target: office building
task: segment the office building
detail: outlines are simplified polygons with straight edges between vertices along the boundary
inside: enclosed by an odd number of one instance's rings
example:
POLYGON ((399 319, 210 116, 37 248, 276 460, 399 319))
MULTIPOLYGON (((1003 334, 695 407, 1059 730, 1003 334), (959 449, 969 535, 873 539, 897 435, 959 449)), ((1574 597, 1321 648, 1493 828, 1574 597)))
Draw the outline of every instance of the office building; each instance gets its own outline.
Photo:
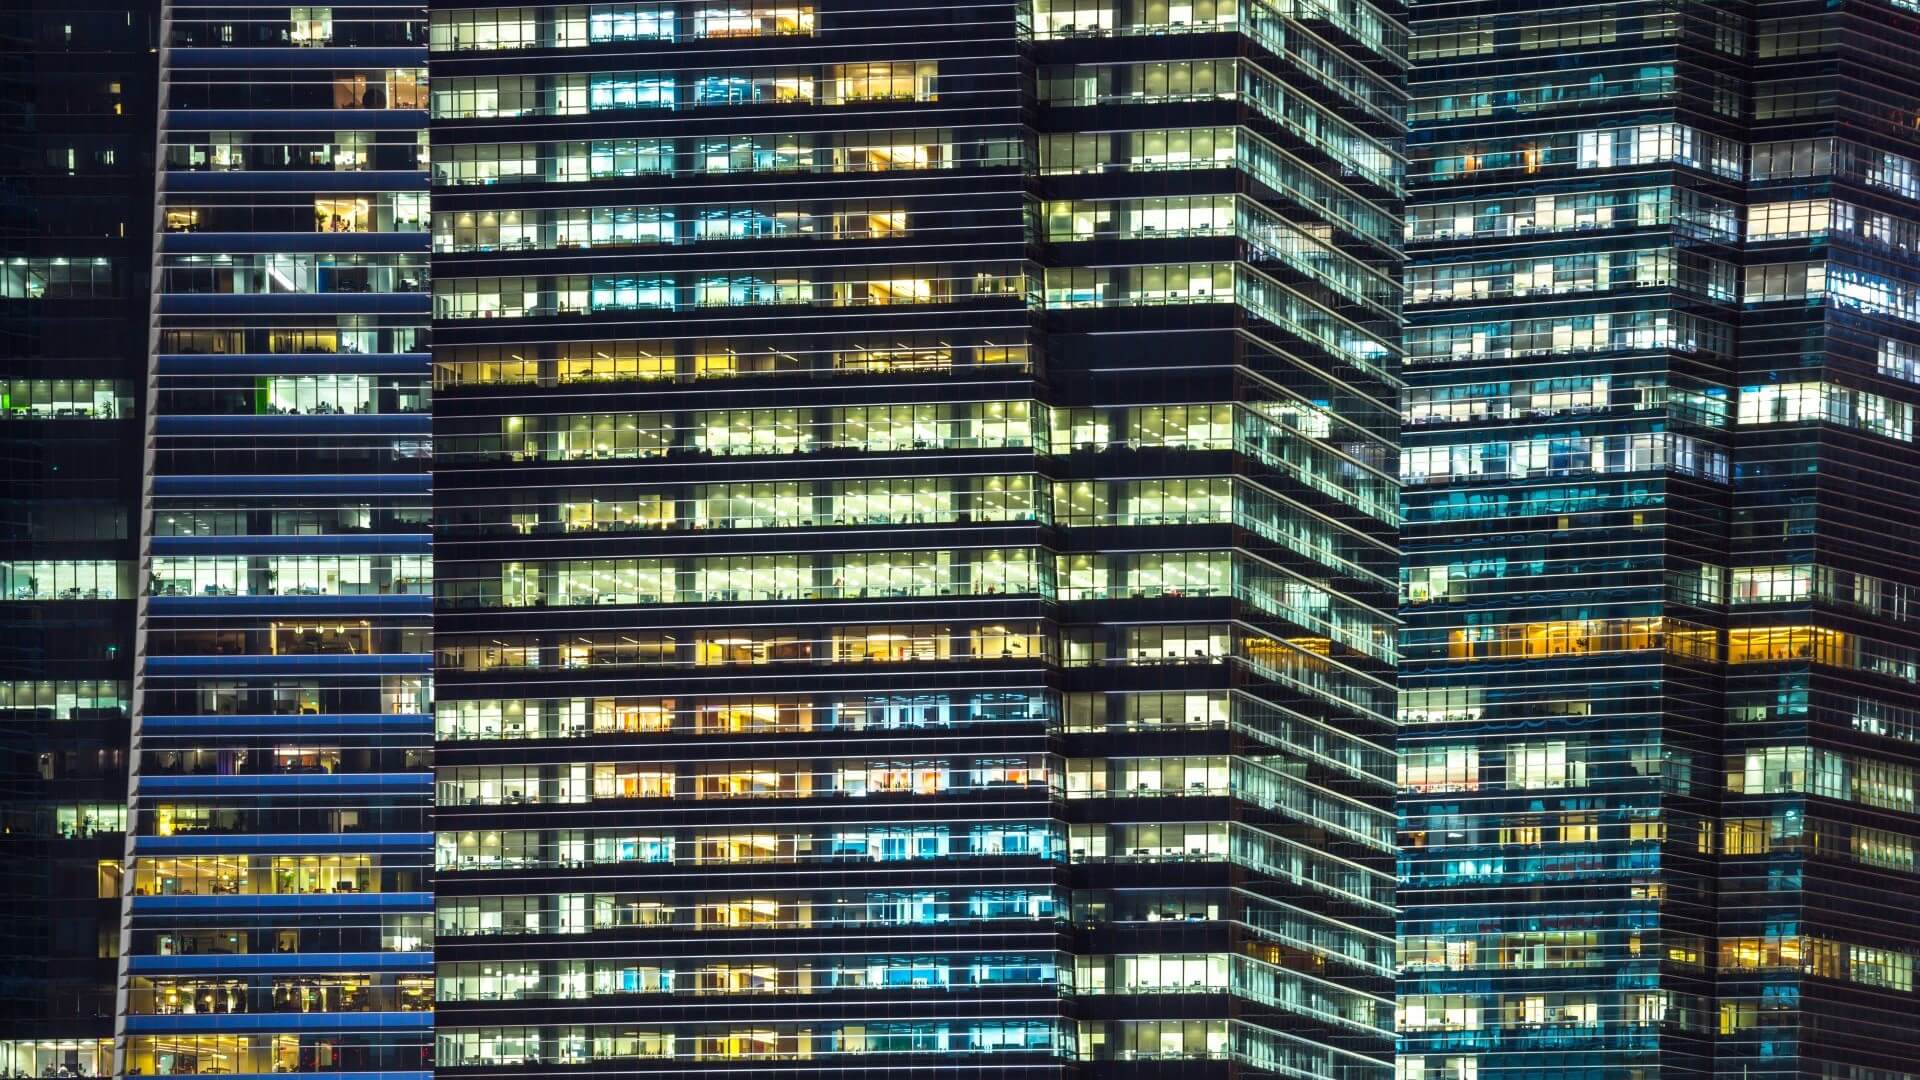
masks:
POLYGON ((1464 2, 1415 5, 1409 169, 1402 678, 1401 1080, 1666 1076, 1892 1078, 1912 1072, 1916 714, 1920 659, 1909 605, 1917 577, 1909 516, 1920 478, 1911 425, 1920 376, 1916 254, 1920 20, 1901 3, 1617 4, 1549 8, 1464 2))
POLYGON ((131 684, 140 460, 139 396, 147 343, 144 297, 152 197, 153 55, 156 4, 137 1, 60 3, 20 0, 0 10, 0 318, 0 460, 7 488, 0 495, 0 1074, 35 1076, 100 1076, 110 1068, 131 684))
POLYGON ((1393 593, 1402 24, 1393 4, 1058 0, 1038 4, 789 0, 734 4, 436 5, 432 13, 435 369, 437 1070, 444 1076, 534 1076, 577 1067, 670 1075, 932 1074, 1388 1077, 1391 1067, 1393 593))
POLYGON ((1911 1022, 1920 902, 1915 896, 1916 767, 1920 767, 1920 637, 1912 604, 1920 585, 1919 540, 1902 524, 1920 502, 1920 453, 1915 452, 1913 420, 1920 387, 1920 135, 1911 119, 1920 108, 1920 15, 1905 4, 1850 4, 1838 9, 1803 3, 1756 5, 1753 23, 1742 304, 1735 397, 1723 742, 1725 795, 1717 834, 1716 1067, 1722 1076, 1806 1075, 1849 1080, 1913 1072, 1920 1045, 1911 1022))
POLYGON ((420 1078, 431 1068, 429 600, 430 596, 425 11, 418 5, 335 0, 329 5, 220 6, 165 2, 161 42, 160 192, 155 226, 143 588, 138 657, 118 1068, 126 1075, 327 1073, 420 1078))

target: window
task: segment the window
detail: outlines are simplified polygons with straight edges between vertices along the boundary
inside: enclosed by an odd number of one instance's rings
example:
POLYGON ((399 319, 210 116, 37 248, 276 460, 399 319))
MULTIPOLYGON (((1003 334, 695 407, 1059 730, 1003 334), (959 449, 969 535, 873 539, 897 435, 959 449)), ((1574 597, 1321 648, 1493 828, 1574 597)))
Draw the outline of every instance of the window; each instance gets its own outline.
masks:
POLYGON ((1477 942, 1471 937, 1455 938, 1444 935, 1410 935, 1402 934, 1396 943, 1396 953, 1399 964, 1405 971, 1469 971, 1475 969, 1478 950, 1477 942))
POLYGON ((97 560, 41 560, 0 562, 0 601, 83 600, 110 600, 131 597, 131 563, 97 560))
POLYGON ((1606 956, 1600 943, 1601 934, 1594 931, 1530 931, 1500 935, 1497 941, 1499 952, 1496 963, 1499 968, 1510 970, 1553 970, 1602 966, 1606 956))
POLYGON ((113 419, 129 415, 133 405, 131 384, 123 380, 97 379, 17 379, 0 379, 0 419, 113 419))
POLYGON ((592 43, 642 41, 672 41, 675 37, 675 17, 673 5, 655 0, 628 0, 624 2, 593 4, 588 13, 587 40, 592 43))
MULTIPOLYGON (((543 44, 537 31, 539 8, 496 8, 475 10, 434 11, 431 16, 430 47, 432 52, 505 50, 537 47, 543 44)), ((555 22, 563 26, 573 23, 563 15, 555 22)), ((562 44, 560 40, 548 44, 562 44)))
POLYGON ((1758 204, 1748 208, 1747 239, 1754 241, 1796 238, 1824 235, 1831 229, 1842 232, 1852 232, 1853 206, 1827 199, 1814 199, 1758 204))
POLYGON ((1753 144, 1751 151, 1751 179, 1757 181, 1792 178, 1826 176, 1833 171, 1833 140, 1829 138, 1753 144))
POLYGON ((1727 786, 1730 793, 1764 794, 1796 793, 1806 791, 1808 747, 1755 747, 1730 757, 1727 786))
POLYGON ((1091 239, 1097 236, 1139 237, 1162 237, 1230 235, 1234 232, 1235 198, 1225 195, 1096 201, 1052 201, 1046 204, 1047 239, 1057 242, 1091 239))
POLYGON ((1133 994, 1146 993, 1188 993, 1223 992, 1229 987, 1229 957, 1224 954, 1148 954, 1116 956, 1109 958, 1089 957, 1077 958, 1088 970, 1090 981, 1105 985, 1110 971, 1112 992, 1133 994))
POLYGON ((1851 831, 1851 850, 1854 858, 1863 864, 1912 873, 1916 867, 1915 842, 1912 836, 1855 824, 1851 831))
POLYGON ((1403 1055, 1396 1060, 1395 1080, 1478 1080, 1477 1056, 1403 1055))
POLYGON ((1408 724, 1478 720, 1482 714, 1484 691, 1479 688, 1452 688, 1402 689, 1399 706, 1400 722, 1408 724))
MULTIPOLYGON (((111 298, 118 295, 114 261, 105 257, 89 258, 15 258, 0 261, 0 299, 22 299, 29 300, 56 299, 111 298)), ((169 231, 191 231, 190 227, 175 230, 169 220, 169 231)))
POLYGON ((1479 749, 1470 745, 1414 746, 1402 752, 1400 766, 1401 774, 1400 785, 1403 790, 1424 793, 1437 793, 1479 790, 1479 749))
MULTIPOLYGON (((1518 30, 1516 47, 1523 51, 1550 50, 1557 51, 1599 44, 1609 44, 1616 40, 1618 19, 1611 14, 1597 15, 1578 10, 1570 11, 1560 9, 1526 18, 1518 30)), ((1658 16, 1649 16, 1650 22, 1658 16)))
MULTIPOLYGON (((1845 760, 1844 766, 1850 777, 1849 791, 1839 793, 1842 797, 1869 806, 1911 813, 1915 807, 1915 774, 1913 768, 1888 761, 1871 759, 1845 760)), ((1836 794, 1829 790, 1819 794, 1836 794)), ((1825 758, 1838 756, 1829 754, 1825 758)))
MULTIPOLYGON (((1171 4, 1161 3, 1122 9, 1118 15, 1120 33, 1127 34, 1147 32, 1158 34, 1194 32, 1235 26, 1238 5, 1235 0, 1185 0, 1171 4)), ((1034 8, 1034 36, 1042 40, 1067 37, 1108 36, 1116 30, 1116 7, 1112 0, 1038 0, 1034 8)))
POLYGON ((1036 0, 1034 36, 1042 40, 1060 37, 1095 36, 1111 32, 1114 27, 1115 14, 1110 0, 1036 0))
POLYGON ((1743 301, 1748 304, 1793 300, 1818 299, 1826 292, 1826 262, 1797 262, 1791 263, 1750 266, 1746 268, 1743 301))
POLYGON ((389 70, 385 75, 387 109, 425 109, 429 107, 428 82, 425 68, 401 68, 389 70))
POLYGON ((1411 40, 1409 58, 1415 61, 1448 59, 1491 54, 1495 48, 1495 31, 1491 20, 1472 19, 1435 21, 1411 40))
POLYGON ((1674 283, 1678 264, 1671 248, 1557 256, 1552 258, 1449 264, 1412 268, 1408 276, 1408 304, 1425 304, 1542 295, 1560 295, 1633 289, 1674 283))
POLYGON ((1511 790, 1533 790, 1583 786, 1586 782, 1586 747, 1559 741, 1530 743, 1509 743, 1507 747, 1507 787, 1511 790))
POLYGON ((671 109, 675 106, 676 90, 673 76, 663 74, 627 73, 593 74, 588 85, 587 108, 594 110, 653 109, 671 109))
POLYGON ((1914 960, 1912 954, 1895 950, 1853 945, 1848 947, 1848 977, 1853 981, 1864 985, 1906 992, 1912 992, 1914 960))
POLYGON ((130 703, 130 685, 123 683, 103 680, 49 681, 0 681, 0 716, 16 721, 65 721, 69 720, 123 718, 130 703))
POLYGON ((1756 567, 1737 567, 1732 569, 1732 603, 1737 604, 1751 604, 1806 600, 1812 593, 1815 568, 1809 565, 1780 565, 1756 567))
POLYGON ((1549 1026, 1589 1026, 1598 1022, 1598 1002, 1591 996, 1575 994, 1528 994, 1507 998, 1503 1004, 1503 1021, 1510 1026, 1531 1028, 1549 1026))
POLYGON ((1818 15, 1761 20, 1758 29, 1758 56, 1762 59, 1793 56, 1823 51, 1832 47, 1835 41, 1835 32, 1830 20, 1818 15))
POLYGON ((673 151, 671 142, 655 139, 607 139, 593 141, 585 146, 587 159, 586 168, 578 176, 569 171, 566 179, 578 181, 603 178, 669 174, 673 172, 673 151))
MULTIPOLYGON (((721 38, 812 35, 815 29, 815 10, 812 5, 744 3, 697 7, 692 14, 692 36, 702 38, 721 38)), ((671 26, 670 15, 666 25, 671 26)))
POLYGON ((1754 120, 1775 120, 1830 111, 1834 106, 1835 84, 1829 79, 1809 78, 1780 80, 1757 84, 1754 95, 1754 120))
POLYGON ((289 12, 291 26, 289 39, 294 46, 310 47, 325 46, 333 41, 333 27, 332 8, 323 6, 292 6, 289 12))
POLYGON ((1235 265, 1230 263, 1198 263, 1107 268, 1048 268, 1045 273, 1045 303, 1051 309, 1232 302, 1234 295, 1235 265))
POLYGON ((1398 1027, 1401 1032, 1457 1031, 1481 1030, 1482 1025, 1482 1008, 1479 995, 1465 994, 1445 995, 1409 995, 1400 1000, 1398 1008, 1398 1027))
POLYGON ((936 85, 938 66, 934 61, 883 61, 879 62, 835 65, 831 68, 822 102, 828 106, 863 102, 929 102, 937 100, 936 85))
POLYGON ((1742 425, 1780 423, 1823 422, 1850 427, 1901 441, 1911 441, 1913 436, 1912 410, 1907 404, 1876 394, 1833 384, 1810 382, 1741 387, 1737 420, 1742 425))
POLYGON ((363 195, 342 197, 316 197, 315 202, 315 231, 325 233, 354 232, 374 232, 371 200, 363 195))

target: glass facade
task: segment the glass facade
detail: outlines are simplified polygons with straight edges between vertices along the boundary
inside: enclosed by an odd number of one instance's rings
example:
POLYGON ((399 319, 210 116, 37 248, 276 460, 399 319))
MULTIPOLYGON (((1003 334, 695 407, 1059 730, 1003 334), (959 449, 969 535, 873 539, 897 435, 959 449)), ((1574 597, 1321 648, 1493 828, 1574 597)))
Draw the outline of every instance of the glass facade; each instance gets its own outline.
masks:
POLYGON ((1642 0, 1580 6, 1355 0, 845 0, 215 4, 18 0, 0 20, 0 752, 0 1077, 277 1073, 526 1078, 564 1071, 718 1075, 1298 1076, 1343 1080, 1914 1080, 1920 549, 1905 510, 1920 503, 1920 9, 1904 0, 1642 0))
POLYGON ((1734 454, 1727 589, 1724 797, 1713 847, 1720 864, 1715 1029, 1721 1073, 1851 1080, 1915 1069, 1914 985, 1907 973, 1920 949, 1920 917, 1911 852, 1920 833, 1913 792, 1920 754, 1920 633, 1908 604, 1920 585, 1915 539, 1900 523, 1920 498, 1920 458, 1912 442, 1920 375, 1904 358, 1920 354, 1920 183, 1913 178, 1920 151, 1920 17, 1911 6, 1765 3, 1753 10, 1739 370, 1731 420, 1734 454))
POLYGON ((0 462, 5 464, 0 489, 0 1075, 43 1077, 101 1076, 110 1071, 131 686, 141 448, 138 400, 148 341, 144 298, 152 192, 155 3, 17 0, 0 6, 0 462))
POLYGON ((1616 4, 1553 8, 1450 2, 1415 4, 1409 171, 1402 674, 1400 1031, 1402 1080, 1683 1076, 1896 1077, 1912 1067, 1913 900, 1915 641, 1903 603, 1917 583, 1908 536, 1881 508, 1911 505, 1916 493, 1914 245, 1915 15, 1901 4, 1616 4))
POLYGON ((336 1, 328 6, 165 4, 162 47, 161 190, 153 244, 155 337, 149 374, 148 487, 140 579, 142 603, 118 1055, 124 1075, 330 1073, 424 1077, 431 1066, 430 730, 430 457, 427 257, 426 12, 419 6, 336 1))
POLYGON ((739 5, 662 3, 434 7, 431 25, 435 364, 437 1069, 448 1076, 539 1075, 558 1067, 705 1075, 930 1073, 1284 1075, 1380 1080, 1391 1071, 1393 629, 1402 26, 1392 6, 1067 0, 1028 5, 837 0, 739 5))

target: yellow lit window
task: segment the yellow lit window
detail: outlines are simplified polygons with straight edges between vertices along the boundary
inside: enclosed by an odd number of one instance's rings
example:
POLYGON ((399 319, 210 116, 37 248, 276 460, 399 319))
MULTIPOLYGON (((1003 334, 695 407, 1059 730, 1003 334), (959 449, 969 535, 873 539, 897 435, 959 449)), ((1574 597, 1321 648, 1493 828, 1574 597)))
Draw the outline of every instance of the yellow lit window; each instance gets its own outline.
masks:
POLYGON ((1728 662, 1733 663, 1755 663, 1806 660, 1839 666, 1852 666, 1853 639, 1843 632, 1813 626, 1778 626, 1730 629, 1728 636, 1728 662))
POLYGON ((1770 849, 1770 835, 1769 820, 1761 818, 1727 820, 1722 823, 1722 853, 1734 856, 1767 854, 1770 849))
POLYGON ((315 203, 316 231, 324 233, 359 232, 372 231, 373 223, 370 199, 359 196, 317 197, 315 203))
POLYGON ((831 105, 859 102, 894 101, 936 101, 937 63, 930 61, 883 61, 879 62, 834 65, 824 101, 831 105))

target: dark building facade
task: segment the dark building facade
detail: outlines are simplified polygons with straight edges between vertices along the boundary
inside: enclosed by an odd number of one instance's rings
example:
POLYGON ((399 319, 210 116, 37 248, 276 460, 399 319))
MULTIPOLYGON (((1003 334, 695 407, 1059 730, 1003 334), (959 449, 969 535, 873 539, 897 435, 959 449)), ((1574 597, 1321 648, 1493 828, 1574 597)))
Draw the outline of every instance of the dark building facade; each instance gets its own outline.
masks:
POLYGON ((754 4, 435 5, 433 15, 437 1070, 444 1076, 537 1076, 559 1067, 680 1075, 994 1071, 994 1075, 1287 1075, 1379 1080, 1391 1072, 1393 605, 1402 23, 1391 5, 1097 1, 1032 5, 773 0, 754 4))
POLYGON ((1881 1078, 1911 1075, 1915 901, 1916 638, 1913 631, 1916 365, 1918 21, 1906 5, 1851 2, 1543 7, 1474 3, 1416 4, 1409 171, 1402 683, 1402 1080, 1673 1076, 1881 1078))
POLYGON ((139 408, 147 342, 145 296, 152 190, 155 3, 51 3, 23 0, 0 9, 0 393, 0 723, 0 1071, 12 1075, 103 1075, 110 1066, 133 644, 140 460, 139 408))
POLYGON ((1397 1080, 1913 1079, 1920 687, 1914 414, 1920 384, 1920 9, 1879 0, 1539 5, 1431 1, 1406 9, 1362 0, 1035 0, 1029 3, 655 0, 594 4, 54 5, 25 0, 0 13, 0 461, 0 1073, 537 1077, 558 1068, 665 1074, 1283 1075, 1368 1080, 1397 1080))
POLYGON ((151 248, 155 269, 142 593, 118 1052, 124 1075, 267 1075, 297 1071, 420 1079, 431 1069, 430 796, 430 599, 425 10, 418 5, 336 0, 325 5, 165 3, 161 46, 160 191, 151 248))

